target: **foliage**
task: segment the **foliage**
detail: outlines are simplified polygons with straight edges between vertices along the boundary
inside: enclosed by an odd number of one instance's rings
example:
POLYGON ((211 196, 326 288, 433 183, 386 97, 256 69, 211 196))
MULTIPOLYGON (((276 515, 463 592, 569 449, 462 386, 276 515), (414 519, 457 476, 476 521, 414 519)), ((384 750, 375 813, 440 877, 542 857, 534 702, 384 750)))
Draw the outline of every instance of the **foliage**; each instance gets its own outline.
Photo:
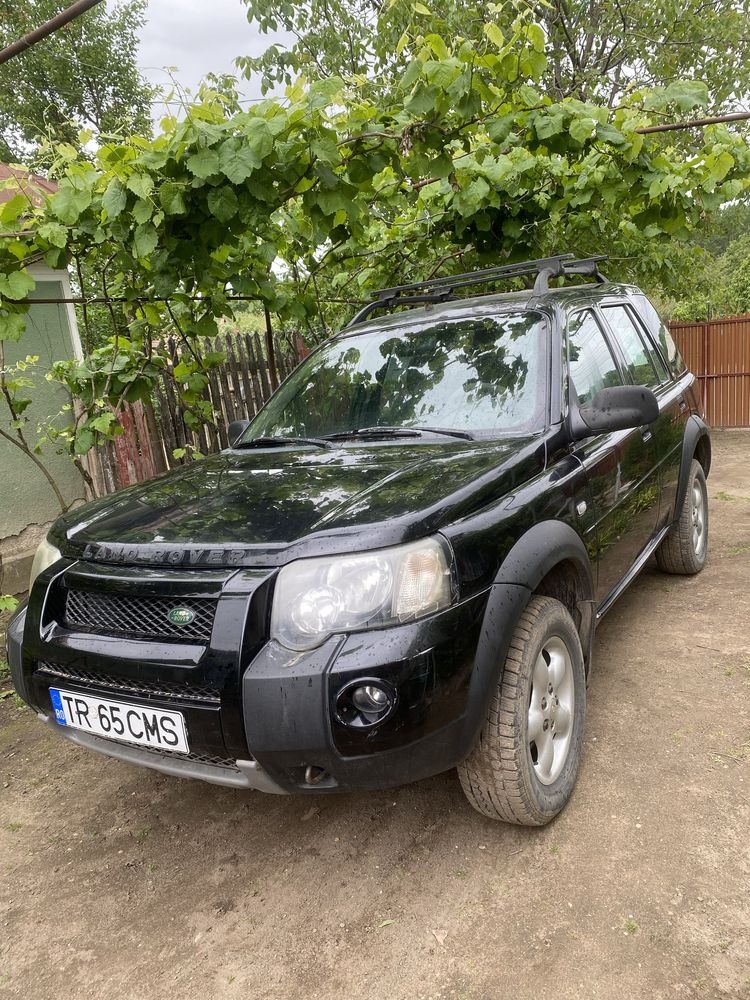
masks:
MULTIPOLYGON (((0 613, 4 612, 13 611, 18 605, 18 600, 14 597, 10 595, 4 595, 0 594, 0 613)), ((2 661, 0 661, 0 669, 2 666, 2 661)), ((0 672, 0 677, 2 676, 0 672)))
MULTIPOLYGON (((41 135, 55 142, 76 143, 81 127, 101 134, 149 132, 151 91, 139 74, 136 63, 138 34, 144 22, 145 0, 127 0, 116 5, 98 6, 44 40, 0 67, 0 160, 22 161, 32 158, 41 135)), ((0 47, 7 45, 48 20, 68 4, 55 0, 0 0, 0 47)))
POLYGON ((241 111, 226 90, 204 90, 182 120, 166 119, 157 138, 105 142, 92 163, 68 143, 47 147, 61 190, 39 208, 20 191, 0 209, 0 340, 21 338, 30 280, 23 264, 39 254, 53 267, 72 263, 96 278, 111 321, 111 337, 82 363, 60 362, 52 373, 83 401, 57 439, 76 456, 117 433, 121 401, 145 398, 165 364, 167 335, 178 337, 183 353, 174 372, 193 422, 211 419, 203 395, 208 369, 222 357, 199 355, 198 338, 215 335, 218 322, 232 315, 235 295, 258 301, 281 321, 323 332, 373 288, 447 271, 563 249, 586 254, 609 250, 615 277, 670 277, 675 262, 674 241, 687 238, 704 215, 744 193, 750 183, 750 151, 739 136, 720 126, 708 128, 687 151, 667 137, 638 134, 653 114, 673 114, 709 100, 705 86, 687 82, 632 94, 628 105, 613 111, 569 97, 555 102, 539 90, 547 69, 544 32, 537 22, 496 7, 499 20, 488 21, 474 42, 419 33, 422 16, 409 28, 408 63, 393 92, 374 94, 369 81, 333 79, 294 83, 283 102, 273 99, 241 111))
POLYGON ((547 38, 547 62, 540 80, 543 91, 556 99, 572 97, 614 107, 632 87, 662 87, 680 79, 702 80, 708 87, 712 106, 719 106, 750 90, 750 62, 738 52, 750 34, 750 2, 746 0, 663 0, 658 5, 640 0, 545 0, 538 2, 454 4, 448 0, 374 2, 370 0, 305 0, 300 4, 285 0, 245 0, 249 20, 264 34, 281 30, 291 39, 289 46, 275 41, 259 57, 242 57, 236 61, 246 75, 260 74, 265 89, 291 81, 301 72, 311 79, 366 77, 375 91, 394 87, 418 47, 417 34, 430 30, 446 38, 465 38, 477 43, 485 32, 491 40, 499 40, 512 30, 512 22, 518 11, 528 10, 538 21, 547 38))
POLYGON ((674 320, 687 321, 700 321, 750 312, 750 205, 736 201, 714 213, 694 235, 683 251, 691 266, 684 268, 685 277, 671 293, 661 297, 661 312, 674 320))
POLYGON ((690 290, 678 298, 669 298, 663 305, 664 312, 674 320, 689 321, 702 321, 714 318, 750 313, 750 233, 745 233, 730 242, 725 252, 715 256, 706 251, 701 255, 698 267, 694 271, 690 290))

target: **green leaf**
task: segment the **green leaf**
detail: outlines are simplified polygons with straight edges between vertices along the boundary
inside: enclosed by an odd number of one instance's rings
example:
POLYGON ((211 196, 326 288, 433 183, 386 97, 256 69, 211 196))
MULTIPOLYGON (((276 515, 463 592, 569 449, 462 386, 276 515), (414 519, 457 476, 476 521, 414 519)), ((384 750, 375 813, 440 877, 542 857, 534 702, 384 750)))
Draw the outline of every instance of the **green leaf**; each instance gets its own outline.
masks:
POLYGON ((404 103, 404 108, 411 114, 418 117, 422 117, 428 115, 435 109, 436 103, 440 95, 440 91, 438 87, 434 86, 428 86, 424 83, 419 83, 411 97, 404 103))
POLYGON ((125 208, 127 203, 127 194, 126 190, 120 181, 115 177, 107 187, 102 199, 102 205, 111 220, 119 216, 125 208))
POLYGON ((411 62, 399 82, 399 88, 404 92, 410 91, 415 83, 420 77, 422 70, 422 64, 420 60, 414 58, 411 62))
POLYGON ((193 175, 199 178, 204 179, 214 174, 218 173, 220 168, 218 152, 214 149, 204 148, 188 157, 186 162, 187 168, 193 175))
POLYGON ((87 426, 83 426, 77 432, 75 436, 74 447, 75 454, 80 455, 84 455, 93 447, 95 440, 95 433, 87 426))
POLYGON ((181 215, 186 213, 187 209, 184 197, 184 185, 175 182, 167 181, 160 186, 159 193, 159 201, 166 214, 171 215, 181 215))
POLYGON ((66 247, 68 236, 68 229, 59 223, 53 222, 48 222, 40 226, 38 232, 40 237, 46 240, 54 246, 60 248, 66 247))
POLYGON ((140 224, 149 220, 152 216, 154 207, 150 200, 144 200, 139 198, 136 203, 133 209, 133 216, 136 222, 140 224))
POLYGON ((11 312, 4 315, 0 309, 0 341, 19 341, 25 330, 25 315, 17 312, 11 312))
POLYGON ((396 53, 400 56, 408 44, 409 42, 409 35, 407 30, 401 36, 398 41, 396 47, 396 53))
POLYGON ((233 189, 227 185, 222 186, 211 190, 208 196, 208 207, 212 214, 220 221, 225 222, 235 216, 239 208, 239 204, 237 196, 233 189))
POLYGON ((396 919, 385 919, 378 925, 378 929, 380 929, 394 924, 397 922, 396 919))
POLYGON ((524 84, 518 87, 517 93, 519 100, 527 107, 535 107, 541 103, 541 96, 537 90, 526 84, 524 84))
POLYGON ((260 166, 261 162, 249 144, 244 144, 236 139, 227 139, 219 148, 219 171, 234 184, 241 184, 260 166))
POLYGON ((146 199, 150 195, 153 190, 153 181, 150 175, 143 173, 134 173, 127 179, 126 186, 131 191, 139 198, 146 199))
POLYGON ((687 111, 695 107, 708 105, 709 93, 707 85, 700 81, 676 81, 665 87, 664 96, 667 101, 675 105, 681 110, 687 111))
POLYGON ((140 259, 146 259, 153 253, 158 243, 158 235, 156 229, 152 224, 147 222, 138 226, 135 232, 133 244, 136 257, 140 259))
POLYGON ((527 36, 534 50, 539 53, 543 53, 545 49, 546 38, 545 33, 542 27, 536 23, 528 24, 527 31, 527 36))
POLYGON ((490 192, 490 186, 484 178, 480 177, 475 177, 466 188, 457 193, 454 198, 454 202, 461 216, 466 217, 471 216, 481 207, 484 200, 490 192))
POLYGON ((550 110, 549 112, 542 112, 538 114, 534 120, 534 127, 536 134, 539 139, 546 139, 558 134, 563 130, 564 119, 563 114, 559 111, 550 110))
POLYGON ((16 301, 20 301, 25 299, 30 291, 36 287, 36 283, 32 277, 25 271, 15 271, 6 275, 0 274, 0 293, 4 298, 16 301))
POLYGON ((104 434, 108 433, 115 419, 112 412, 107 411, 100 414, 88 421, 86 426, 90 427, 104 434))
POLYGON ((28 207, 30 203, 28 198, 24 195, 19 193, 13 196, 6 202, 0 206, 0 221, 5 225, 9 225, 17 221, 19 217, 28 207))
POLYGON ((510 113, 499 117, 490 122, 488 128, 488 133, 493 142, 500 144, 504 143, 512 131, 516 118, 514 114, 510 113))
POLYGON ((607 142, 614 145, 623 145, 627 140, 623 133, 613 126, 609 124, 598 123, 596 126, 596 138, 607 142))
POLYGON ((432 16, 432 12, 426 5, 422 3, 417 0, 413 7, 414 11, 419 14, 430 17, 432 16))
POLYGON ((570 123, 569 130, 570 137, 579 142, 583 143, 593 135, 597 125, 593 118, 576 118, 570 123))
POLYGON ((492 22, 484 24, 483 30, 485 35, 490 41, 494 45, 499 49, 503 47, 505 43, 505 39, 503 33, 497 24, 492 22))
POLYGON ((67 185, 61 185, 59 192, 52 197, 50 204, 53 212, 63 223, 70 225, 76 223, 81 215, 91 204, 92 195, 89 189, 79 190, 67 185))
POLYGON ((269 155, 273 148, 274 136, 267 122, 262 119, 251 119, 244 131, 246 142, 256 158, 258 166, 269 155))

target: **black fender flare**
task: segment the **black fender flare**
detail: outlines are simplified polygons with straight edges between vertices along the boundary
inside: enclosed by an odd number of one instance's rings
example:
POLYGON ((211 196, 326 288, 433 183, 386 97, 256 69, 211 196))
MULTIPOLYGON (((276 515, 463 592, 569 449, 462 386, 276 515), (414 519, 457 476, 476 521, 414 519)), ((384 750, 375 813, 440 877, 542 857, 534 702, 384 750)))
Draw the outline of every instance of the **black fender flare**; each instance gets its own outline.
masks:
POLYGON ((472 749, 484 722, 491 698, 499 681, 515 628, 533 593, 549 572, 562 562, 572 562, 577 574, 581 620, 578 628, 587 668, 589 663, 596 619, 596 593, 590 558, 581 538, 569 524, 561 521, 547 520, 535 524, 517 541, 508 553, 490 589, 479 640, 467 700, 465 745, 467 754, 472 749))
POLYGON ((691 415, 686 422, 681 455, 680 470, 672 520, 672 524, 678 522, 688 485, 692 460, 701 449, 702 464, 707 477, 711 464, 711 442, 709 428, 702 419, 695 415, 691 415))

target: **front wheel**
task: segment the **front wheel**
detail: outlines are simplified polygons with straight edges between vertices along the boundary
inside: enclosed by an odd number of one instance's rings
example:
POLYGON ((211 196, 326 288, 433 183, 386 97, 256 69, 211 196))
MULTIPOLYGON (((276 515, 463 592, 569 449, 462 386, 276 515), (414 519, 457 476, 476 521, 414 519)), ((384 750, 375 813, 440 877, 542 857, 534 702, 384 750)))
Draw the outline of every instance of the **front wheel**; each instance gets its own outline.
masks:
POLYGON ((586 690, 584 660, 579 637, 570 613, 559 601, 546 597, 533 597, 520 617, 513 636, 499 684, 475 748, 457 770, 466 797, 478 811, 494 819, 529 826, 545 825, 559 813, 572 794, 580 761, 584 728, 586 690))
POLYGON ((677 522, 671 528, 656 552, 657 565, 664 572, 682 575, 695 575, 703 569, 707 558, 709 520, 707 486, 704 471, 698 460, 692 459, 688 485, 677 522))

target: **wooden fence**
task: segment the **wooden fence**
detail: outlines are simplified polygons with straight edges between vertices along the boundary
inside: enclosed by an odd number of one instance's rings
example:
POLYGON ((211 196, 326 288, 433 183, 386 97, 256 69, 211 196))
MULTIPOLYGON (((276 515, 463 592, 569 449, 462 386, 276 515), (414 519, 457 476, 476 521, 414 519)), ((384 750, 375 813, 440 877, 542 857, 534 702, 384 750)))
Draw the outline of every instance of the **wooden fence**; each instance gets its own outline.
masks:
MULTIPOLYGON (((191 460, 194 450, 204 455, 214 453, 229 445, 227 429, 232 420, 253 417, 278 384, 296 365, 299 355, 276 342, 270 362, 263 338, 258 335, 228 333, 202 343, 206 353, 220 351, 226 354, 228 360, 209 371, 204 397, 211 405, 215 420, 194 430, 187 425, 172 371, 164 372, 152 404, 125 404, 119 416, 124 432, 113 441, 87 454, 87 466, 99 496, 148 479, 191 460), (174 452, 185 451, 185 455, 176 459, 174 452)), ((175 344, 170 343, 173 369, 179 360, 175 344)))
POLYGON ((669 323, 670 329, 689 367, 698 377, 707 422, 712 426, 729 428, 750 427, 750 314, 700 323, 669 323))

